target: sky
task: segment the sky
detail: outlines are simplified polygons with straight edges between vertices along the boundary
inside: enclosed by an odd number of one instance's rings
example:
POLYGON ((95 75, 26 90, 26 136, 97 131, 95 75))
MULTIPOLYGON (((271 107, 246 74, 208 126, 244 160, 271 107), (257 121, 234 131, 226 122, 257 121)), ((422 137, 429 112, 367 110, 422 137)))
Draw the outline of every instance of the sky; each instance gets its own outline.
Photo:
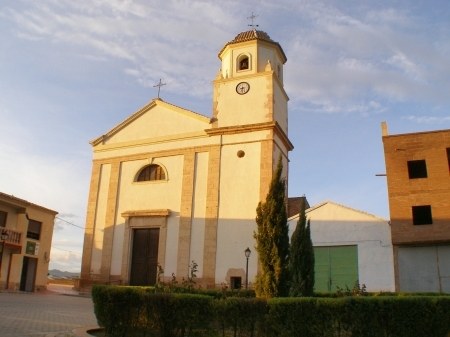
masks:
POLYGON ((217 53, 239 33, 250 29, 252 12, 256 16, 254 24, 281 45, 288 59, 284 69, 284 85, 289 97, 289 137, 295 148, 290 154, 289 179, 289 197, 305 195, 311 205, 329 200, 388 219, 389 215, 386 179, 377 175, 385 172, 380 123, 386 121, 391 134, 450 129, 450 2, 446 0, 329 0, 250 0, 246 1, 128 0, 1 0, 0 5, 0 191, 58 211, 52 245, 50 269, 80 271, 92 155, 91 141, 109 130, 157 96, 155 85, 162 79, 161 98, 168 102, 210 117, 212 113, 212 82, 221 65, 217 53))

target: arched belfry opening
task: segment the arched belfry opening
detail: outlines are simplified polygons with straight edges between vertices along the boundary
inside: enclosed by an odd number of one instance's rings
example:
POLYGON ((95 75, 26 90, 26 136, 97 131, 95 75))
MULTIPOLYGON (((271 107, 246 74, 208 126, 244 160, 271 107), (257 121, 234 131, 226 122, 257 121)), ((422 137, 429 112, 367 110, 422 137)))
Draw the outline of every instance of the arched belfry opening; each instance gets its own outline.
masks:
POLYGON ((238 69, 236 70, 240 71, 245 70, 249 70, 250 68, 250 58, 248 55, 244 54, 238 57, 237 65, 238 69))

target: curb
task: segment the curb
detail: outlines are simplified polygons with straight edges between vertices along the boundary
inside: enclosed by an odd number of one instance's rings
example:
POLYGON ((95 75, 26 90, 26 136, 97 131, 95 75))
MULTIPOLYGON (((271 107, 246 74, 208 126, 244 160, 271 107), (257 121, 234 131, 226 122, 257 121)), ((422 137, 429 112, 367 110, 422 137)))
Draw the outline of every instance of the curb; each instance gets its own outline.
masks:
MULTIPOLYGON (((78 337, 92 337, 92 335, 88 334, 87 331, 96 330, 98 330, 103 329, 98 326, 90 326, 86 327, 82 327, 72 330, 73 335, 71 336, 78 337)), ((54 337, 52 336, 46 336, 49 337, 54 337)))

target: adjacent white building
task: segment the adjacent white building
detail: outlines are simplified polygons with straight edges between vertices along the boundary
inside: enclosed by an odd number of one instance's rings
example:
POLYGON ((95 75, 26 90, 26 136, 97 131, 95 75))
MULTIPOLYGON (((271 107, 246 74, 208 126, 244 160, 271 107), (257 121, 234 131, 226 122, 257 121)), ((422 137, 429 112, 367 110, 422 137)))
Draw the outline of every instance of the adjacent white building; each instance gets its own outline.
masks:
MULTIPOLYGON (((339 287, 344 289, 353 287, 356 281, 366 286, 368 291, 374 292, 383 291, 395 291, 395 285, 392 242, 389 222, 379 217, 332 202, 327 201, 306 210, 306 217, 310 220, 311 236, 315 253, 315 290, 321 292, 335 291, 339 287)), ((295 229, 298 221, 298 214, 289 218, 290 236, 295 229)))

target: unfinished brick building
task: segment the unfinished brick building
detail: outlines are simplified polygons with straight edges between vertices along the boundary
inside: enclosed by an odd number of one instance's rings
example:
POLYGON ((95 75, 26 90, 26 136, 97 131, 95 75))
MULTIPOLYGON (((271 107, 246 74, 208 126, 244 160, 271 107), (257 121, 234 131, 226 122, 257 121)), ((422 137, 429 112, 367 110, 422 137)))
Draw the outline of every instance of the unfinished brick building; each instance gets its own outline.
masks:
POLYGON ((392 135, 388 135, 387 124, 382 123, 382 138, 384 147, 392 237, 392 241, 394 248, 394 261, 396 280, 396 290, 401 291, 415 291, 450 292, 450 130, 446 130, 392 135))

